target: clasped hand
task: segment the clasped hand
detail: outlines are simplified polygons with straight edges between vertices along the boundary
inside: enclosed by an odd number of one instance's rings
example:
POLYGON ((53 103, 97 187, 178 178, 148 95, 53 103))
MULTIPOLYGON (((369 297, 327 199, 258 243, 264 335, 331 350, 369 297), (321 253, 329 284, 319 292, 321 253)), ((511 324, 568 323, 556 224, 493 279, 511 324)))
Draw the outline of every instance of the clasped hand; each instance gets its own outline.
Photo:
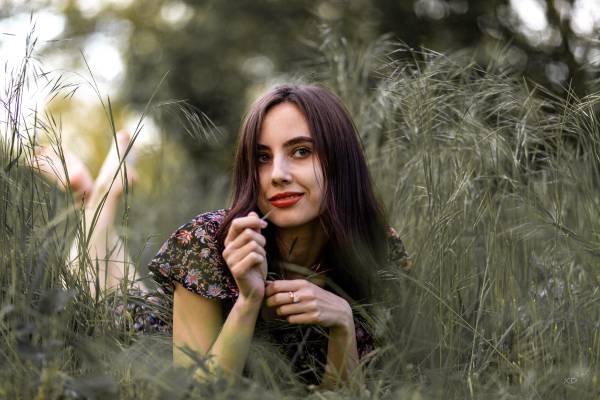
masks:
POLYGON ((353 324, 351 307, 345 299, 330 292, 305 279, 296 279, 294 280, 279 280, 267 282, 265 294, 266 298, 265 303, 267 307, 274 307, 277 315, 285 317, 288 322, 294 324, 313 324, 332 329, 339 328, 348 328, 353 324))
POLYGON ((257 305, 264 302, 267 307, 274 308, 277 315, 285 318, 291 324, 313 324, 328 328, 335 329, 339 328, 348 329, 353 326, 352 310, 349 304, 345 299, 330 292, 305 279, 266 281, 267 271, 266 252, 264 248, 266 241, 260 230, 266 227, 266 221, 261 220, 254 211, 245 216, 233 220, 225 240, 225 248, 223 252, 223 256, 238 286, 241 298, 257 305))

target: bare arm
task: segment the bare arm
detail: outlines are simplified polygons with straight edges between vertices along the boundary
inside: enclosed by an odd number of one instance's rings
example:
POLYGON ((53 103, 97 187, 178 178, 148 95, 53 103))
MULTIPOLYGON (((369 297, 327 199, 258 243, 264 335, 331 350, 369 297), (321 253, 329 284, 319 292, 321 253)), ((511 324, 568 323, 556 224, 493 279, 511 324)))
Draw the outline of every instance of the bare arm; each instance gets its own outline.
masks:
POLYGON ((329 335, 327 358, 327 363, 325 368, 325 372, 321 386, 325 388, 331 387, 343 382, 349 382, 354 372, 358 366, 359 359, 357 347, 355 328, 353 320, 351 318, 345 326, 337 328, 330 328, 329 335))
MULTIPOLYGON (((173 352, 174 364, 182 366, 190 366, 192 361, 182 348, 186 347, 202 355, 209 356, 208 366, 210 371, 214 371, 215 367, 219 367, 229 374, 236 375, 241 373, 246 362, 248 353, 261 303, 248 301, 239 297, 224 323, 221 306, 218 300, 205 298, 189 291, 180 285, 176 284, 173 307, 173 352)), ((199 378, 204 376, 204 372, 201 368, 196 373, 199 378)))
MULTIPOLYGON (((190 292, 178 283, 176 284, 173 307, 173 327, 174 363, 184 366, 190 365, 191 361, 181 348, 186 347, 198 353, 209 357, 208 367, 209 371, 214 371, 216 366, 222 368, 227 374, 240 375, 246 362, 257 319, 264 295, 264 287, 267 270, 265 247, 265 238, 258 232, 266 226, 266 222, 260 220, 256 213, 251 212, 248 216, 234 219, 227 235, 223 257, 239 289, 239 296, 224 322, 221 306, 218 300, 208 299, 190 292)), ((197 370, 197 376, 201 378, 204 374, 202 370, 197 370)))

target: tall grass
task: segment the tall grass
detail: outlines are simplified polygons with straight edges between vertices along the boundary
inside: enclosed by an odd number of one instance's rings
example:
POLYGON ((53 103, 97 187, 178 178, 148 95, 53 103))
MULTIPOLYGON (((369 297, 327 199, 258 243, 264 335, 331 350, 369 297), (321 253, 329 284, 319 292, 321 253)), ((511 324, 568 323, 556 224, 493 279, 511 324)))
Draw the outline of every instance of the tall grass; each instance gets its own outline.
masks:
MULTIPOLYGON (((350 43, 326 31, 310 76, 333 87, 348 104, 361 133, 372 174, 391 221, 399 231, 412 258, 412 271, 390 270, 383 276, 392 286, 391 302, 380 306, 375 316, 379 345, 363 387, 308 395, 313 398, 552 398, 595 399, 600 395, 599 368, 600 346, 599 262, 600 250, 600 122, 597 115, 599 96, 558 98, 504 69, 502 64, 481 68, 466 54, 447 55, 411 50, 386 38, 363 46, 350 43)), ((60 194, 22 164, 42 130, 60 139, 60 116, 26 116, 20 108, 22 88, 31 72, 27 61, 7 79, 15 84, 1 97, 6 119, 2 126, 0 189, 0 332, 0 398, 294 398, 306 397, 305 391, 286 372, 286 366, 265 356, 258 342, 252 359, 255 378, 232 385, 221 379, 208 383, 194 383, 187 372, 170 366, 170 337, 157 334, 135 335, 125 313, 115 318, 114 308, 120 294, 111 299, 92 298, 87 287, 67 270, 67 253, 81 214, 68 194, 60 194)))
POLYGON ((352 63, 356 50, 340 41, 330 44, 327 65, 338 73, 337 82, 352 82, 360 88, 339 86, 340 93, 369 93, 352 104, 375 178, 395 225, 400 227, 416 266, 408 276, 398 273, 397 279, 409 282, 388 322, 395 342, 384 369, 396 368, 405 379, 411 377, 423 385, 422 389, 435 395, 552 398, 598 396, 598 329, 599 325, 598 210, 598 96, 562 99, 503 70, 501 65, 479 68, 464 54, 446 56, 427 51, 414 51, 384 40, 369 46, 365 54, 379 54, 380 63, 352 63))

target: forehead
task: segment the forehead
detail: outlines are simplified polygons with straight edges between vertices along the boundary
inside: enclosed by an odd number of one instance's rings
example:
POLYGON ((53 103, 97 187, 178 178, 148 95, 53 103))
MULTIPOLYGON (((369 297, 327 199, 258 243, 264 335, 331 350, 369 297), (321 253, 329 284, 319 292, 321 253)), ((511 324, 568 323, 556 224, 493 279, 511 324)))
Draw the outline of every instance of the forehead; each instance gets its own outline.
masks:
POLYGON ((268 145, 273 144, 282 143, 291 138, 299 136, 312 137, 307 119, 299 108, 294 104, 289 102, 285 102, 273 106, 265 115, 258 137, 258 143, 268 145))

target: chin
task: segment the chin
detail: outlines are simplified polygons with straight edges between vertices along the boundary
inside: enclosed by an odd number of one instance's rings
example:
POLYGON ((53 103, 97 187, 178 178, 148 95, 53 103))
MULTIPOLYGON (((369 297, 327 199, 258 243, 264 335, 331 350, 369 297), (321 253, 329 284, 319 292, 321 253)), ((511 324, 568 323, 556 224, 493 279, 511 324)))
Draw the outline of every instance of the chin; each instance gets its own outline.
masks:
POLYGON ((304 220, 296 218, 291 218, 283 216, 271 216, 267 219, 271 220, 272 223, 279 228, 291 228, 300 226, 306 223, 304 220))
POLYGON ((293 228, 303 226, 310 223, 314 221, 318 218, 318 215, 312 216, 307 217, 307 213, 300 210, 296 210, 276 209, 268 218, 274 225, 280 228, 293 228))

